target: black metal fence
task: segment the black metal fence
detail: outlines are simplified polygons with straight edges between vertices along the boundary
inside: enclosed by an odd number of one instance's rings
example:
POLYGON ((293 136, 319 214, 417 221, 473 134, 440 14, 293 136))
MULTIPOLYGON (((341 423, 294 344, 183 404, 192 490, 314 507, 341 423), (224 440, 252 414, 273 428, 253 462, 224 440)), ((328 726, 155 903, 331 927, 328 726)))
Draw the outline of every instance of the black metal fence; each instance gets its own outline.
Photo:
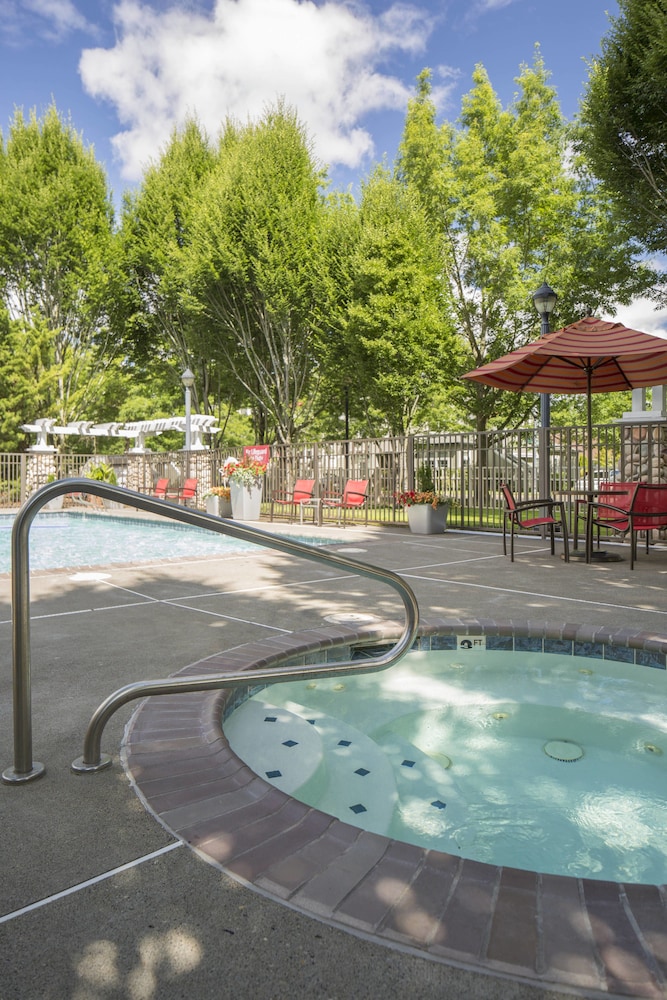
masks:
MULTIPOLYGON (((405 523, 405 511, 396 501, 397 492, 415 487, 424 473, 430 475, 436 490, 454 500, 449 523, 465 528, 488 529, 500 525, 503 511, 498 487, 506 481, 520 498, 529 499, 539 496, 539 429, 528 428, 510 431, 439 433, 360 440, 317 442, 288 446, 273 445, 264 487, 265 515, 273 493, 291 491, 297 479, 315 479, 317 495, 341 495, 348 479, 368 481, 368 499, 364 509, 349 513, 349 520, 379 524, 405 523)), ((212 486, 221 485, 224 460, 231 454, 240 455, 240 451, 203 451, 110 455, 87 455, 32 452, 0 455, 0 506, 16 507, 48 480, 87 475, 102 462, 112 467, 118 484, 149 494, 159 478, 167 478, 174 488, 190 477, 198 479, 197 506, 205 507, 205 496, 212 486)), ((667 482, 667 422, 621 423, 593 427, 593 480, 667 482)), ((548 434, 548 453, 552 494, 569 501, 585 489, 588 477, 586 427, 551 428, 548 434)), ((323 518, 338 516, 325 508, 323 518)))

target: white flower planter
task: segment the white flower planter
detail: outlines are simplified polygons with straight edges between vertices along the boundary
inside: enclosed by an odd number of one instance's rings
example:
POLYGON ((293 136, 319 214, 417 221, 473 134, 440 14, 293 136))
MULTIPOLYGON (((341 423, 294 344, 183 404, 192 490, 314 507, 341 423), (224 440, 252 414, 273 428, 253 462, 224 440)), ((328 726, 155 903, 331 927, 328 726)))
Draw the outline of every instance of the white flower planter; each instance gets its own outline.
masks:
POLYGON ((251 521, 260 521, 262 495, 263 489, 261 481, 258 485, 250 487, 232 483, 230 484, 231 492, 231 502, 233 517, 236 520, 251 521))
POLYGON ((224 518, 232 518, 232 508, 231 501, 216 495, 211 495, 206 498, 206 509, 207 513, 224 518))

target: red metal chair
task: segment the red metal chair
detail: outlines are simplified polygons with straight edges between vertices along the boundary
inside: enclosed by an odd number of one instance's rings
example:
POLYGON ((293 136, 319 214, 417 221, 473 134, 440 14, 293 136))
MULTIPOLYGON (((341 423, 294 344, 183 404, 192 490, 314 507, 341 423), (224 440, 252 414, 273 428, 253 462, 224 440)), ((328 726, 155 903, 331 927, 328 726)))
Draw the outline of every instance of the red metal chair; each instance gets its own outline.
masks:
POLYGON ((152 495, 158 498, 166 499, 168 490, 169 482, 168 478, 159 478, 156 483, 152 495))
POLYGON ((646 534, 646 553, 648 554, 652 530, 667 526, 667 487, 663 484, 633 483, 605 484, 605 489, 598 494, 598 498, 588 504, 587 528, 587 555, 590 560, 593 547, 593 529, 597 527, 597 539, 599 548, 600 528, 606 528, 623 534, 630 533, 630 568, 634 570, 634 563, 637 557, 637 534, 643 530, 646 534))
MULTIPOLYGON (((604 527, 614 528, 614 523, 625 519, 633 499, 637 484, 617 481, 601 481, 595 494, 604 505, 596 515, 597 539, 597 545, 600 546, 600 529, 604 527)), ((592 544, 593 535, 588 532, 589 504, 592 497, 589 493, 585 498, 576 498, 574 502, 574 549, 578 549, 578 539, 579 521, 584 520, 585 545, 592 544), (581 512, 582 507, 584 511, 583 516, 581 512)), ((590 559, 590 546, 587 550, 587 559, 590 559)))
MULTIPOLYGON (((270 502, 270 520, 273 520, 274 512, 274 505, 284 508, 290 508, 289 516, 291 521, 297 510, 308 504, 314 497, 314 491, 315 479, 298 479, 295 484, 293 492, 285 491, 273 491, 270 502)), ((315 515, 315 509, 313 508, 314 517, 315 515)))
MULTIPOLYGON (((322 498, 322 508, 331 508, 338 509, 340 513, 339 519, 345 520, 345 515, 348 510, 354 510, 364 508, 368 499, 367 495, 369 480, 348 480, 345 485, 342 496, 324 495, 322 498)), ((368 511, 366 507, 365 512, 366 515, 365 524, 368 520, 368 511)))
POLYGON ((174 499, 179 503, 187 504, 189 500, 192 500, 196 497, 198 482, 197 478, 188 478, 178 490, 174 492, 168 492, 166 495, 168 499, 174 499))
POLYGON ((514 562, 514 539, 515 529, 531 529, 544 526, 548 528, 550 533, 551 555, 555 554, 555 528, 560 523, 564 546, 564 560, 569 563, 569 542, 564 503, 550 498, 516 502, 509 485, 501 484, 501 491, 504 497, 506 506, 503 515, 503 551, 507 556, 507 525, 510 524, 510 558, 514 562), (537 516, 526 516, 529 512, 543 510, 544 514, 537 516), (557 510, 559 517, 554 516, 557 510))

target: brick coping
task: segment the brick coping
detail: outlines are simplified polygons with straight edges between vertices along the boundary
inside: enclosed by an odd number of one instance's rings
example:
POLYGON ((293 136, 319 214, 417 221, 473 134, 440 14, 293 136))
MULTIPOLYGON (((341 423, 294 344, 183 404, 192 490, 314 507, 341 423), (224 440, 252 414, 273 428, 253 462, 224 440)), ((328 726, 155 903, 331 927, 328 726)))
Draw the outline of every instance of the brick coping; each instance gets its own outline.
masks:
MULTIPOLYGON (((583 991, 586 996, 667 998, 667 886, 625 884, 547 874, 495 866, 396 841, 357 828, 295 800, 259 777, 231 750, 222 730, 223 713, 238 689, 148 698, 136 711, 127 729, 122 759, 143 805, 167 828, 210 863, 263 894, 329 924, 427 958, 546 987, 583 991)), ((632 662, 638 666, 666 669, 667 637, 630 629, 483 619, 433 619, 422 623, 415 648, 444 648, 458 635, 486 635, 487 648, 539 649, 602 658, 632 662)), ((290 663, 296 665, 347 659, 352 645, 388 642, 401 631, 395 622, 359 627, 338 626, 282 636, 240 646, 185 667, 178 675, 213 673, 290 663)))

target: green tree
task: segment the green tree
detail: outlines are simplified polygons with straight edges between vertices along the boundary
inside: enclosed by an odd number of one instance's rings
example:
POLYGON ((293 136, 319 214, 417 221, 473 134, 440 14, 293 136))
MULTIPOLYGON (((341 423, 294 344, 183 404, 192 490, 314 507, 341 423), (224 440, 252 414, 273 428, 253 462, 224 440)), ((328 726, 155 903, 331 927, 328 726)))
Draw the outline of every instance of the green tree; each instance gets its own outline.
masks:
POLYGON ((580 112, 580 125, 577 142, 590 164, 592 171, 612 192, 621 217, 630 224, 641 241, 650 250, 665 251, 667 247, 667 122, 664 114, 667 103, 667 5, 664 0, 618 0, 620 16, 611 18, 611 30, 602 40, 601 55, 592 62, 586 91, 580 112))
POLYGON ((218 162, 203 190, 194 221, 189 265, 196 280, 195 294, 203 319, 216 331, 209 348, 229 376, 242 386, 251 406, 256 440, 286 443, 296 439, 311 422, 319 374, 319 340, 325 321, 322 311, 327 279, 320 247, 324 204, 319 188, 322 179, 312 157, 309 140, 295 113, 280 103, 267 111, 260 121, 242 127, 228 121, 222 137, 218 162))
MULTIPOLYGON (((559 293, 558 311, 553 320, 561 325, 580 317, 585 311, 608 309, 653 285, 655 274, 637 264, 637 247, 614 226, 608 199, 593 185, 580 160, 569 156, 568 131, 538 52, 533 67, 523 66, 517 80, 519 92, 508 109, 503 109, 482 66, 473 73, 474 88, 464 98, 459 123, 437 125, 428 70, 419 75, 417 96, 409 104, 399 161, 399 174, 407 185, 417 190, 441 241, 442 268, 449 285, 456 328, 461 332, 463 347, 460 374, 519 347, 539 333, 539 321, 530 294, 546 279, 559 293)), ((519 426, 536 407, 536 396, 503 392, 463 380, 451 396, 477 428, 519 426)))
POLYGON ((365 404, 359 393, 357 385, 359 374, 354 356, 348 349, 346 336, 348 317, 354 280, 354 254, 359 242, 361 230, 359 206, 350 192, 330 192, 325 199, 325 210, 322 217, 321 244, 325 267, 326 279, 322 293, 323 299, 321 310, 326 318, 319 335, 318 378, 317 392, 314 396, 313 417, 310 427, 311 437, 339 439, 345 437, 346 429, 351 437, 366 430, 365 404))
POLYGON ((0 308, 0 446, 3 451, 17 451, 25 447, 27 437, 20 429, 21 425, 32 422, 36 417, 47 412, 52 390, 49 374, 52 357, 52 343, 50 333, 45 323, 26 328, 19 320, 10 320, 7 310, 0 308))
POLYGON ((223 394, 227 398, 229 390, 222 391, 222 382, 208 341, 209 331, 196 312, 191 309, 187 265, 193 217, 204 185, 216 162, 216 155, 197 122, 190 118, 180 130, 175 130, 157 162, 149 166, 137 191, 126 196, 123 208, 120 242, 126 280, 118 311, 127 348, 135 362, 143 392, 152 399, 155 407, 171 410, 174 400, 181 398, 180 374, 189 367, 197 377, 192 391, 195 411, 220 414, 223 394), (161 386, 161 392, 151 393, 147 387, 148 380, 161 386))
POLYGON ((31 416, 53 416, 63 423, 75 418, 100 416, 100 390, 114 357, 115 345, 110 329, 107 305, 114 289, 113 215, 104 171, 72 127, 52 105, 40 121, 33 112, 27 122, 20 110, 15 113, 7 139, 0 143, 0 292, 14 325, 12 335, 24 339, 24 349, 35 364, 33 388, 36 411, 31 416))
POLYGON ((365 403, 366 433, 376 435, 384 433, 405 434, 415 430, 428 419, 432 386, 441 379, 443 371, 451 370, 454 343, 443 298, 439 244, 416 194, 389 175, 385 168, 378 167, 362 188, 358 237, 350 255, 349 271, 351 278, 345 329, 345 351, 348 362, 348 376, 354 397, 365 403))

